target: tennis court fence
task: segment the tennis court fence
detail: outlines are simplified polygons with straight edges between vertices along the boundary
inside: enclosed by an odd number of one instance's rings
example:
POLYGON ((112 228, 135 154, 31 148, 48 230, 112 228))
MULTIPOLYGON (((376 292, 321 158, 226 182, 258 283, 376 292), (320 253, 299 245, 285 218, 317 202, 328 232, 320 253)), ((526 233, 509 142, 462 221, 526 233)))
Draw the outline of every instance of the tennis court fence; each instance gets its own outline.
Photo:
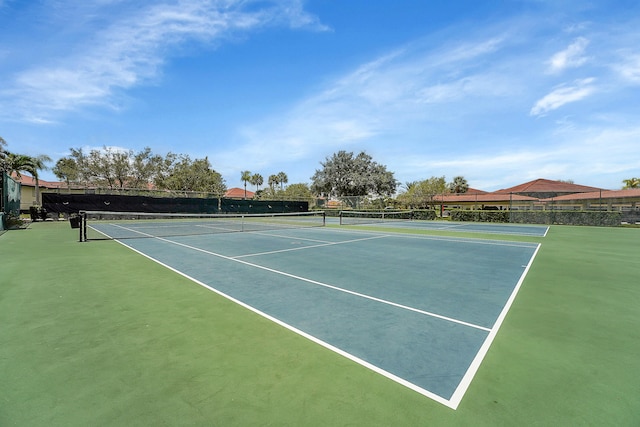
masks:
POLYGON ((414 212, 410 210, 393 211, 389 210, 377 211, 358 211, 346 210, 340 212, 339 216, 340 218, 340 225, 348 225, 369 224, 390 222, 407 221, 414 219, 414 212))

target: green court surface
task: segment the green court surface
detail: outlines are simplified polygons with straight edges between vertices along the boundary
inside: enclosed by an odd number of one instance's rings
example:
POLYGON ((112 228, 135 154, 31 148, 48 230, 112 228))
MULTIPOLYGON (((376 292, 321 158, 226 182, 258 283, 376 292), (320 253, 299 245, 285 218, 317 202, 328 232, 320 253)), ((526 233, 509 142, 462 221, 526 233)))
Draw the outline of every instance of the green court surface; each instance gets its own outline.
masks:
MULTIPOLYGON (((273 238, 263 248, 257 239, 228 235, 205 250, 218 256, 187 257, 171 251, 149 239, 136 240, 137 250, 170 263, 201 265, 188 274, 219 277, 219 291, 234 289, 229 282, 248 285, 238 299, 264 313, 272 309, 291 325, 322 329, 310 331, 331 341, 339 305, 355 307, 347 319, 363 319, 359 312, 374 311, 388 320, 392 312, 380 314, 379 307, 353 306, 345 299, 357 296, 342 292, 325 307, 292 296, 293 290, 272 298, 276 290, 302 288, 295 278, 275 279, 285 273, 376 297, 423 310, 453 313, 450 317, 490 329, 504 303, 479 303, 480 299, 502 301, 527 256, 504 248, 530 248, 542 244, 517 295, 469 387, 455 410, 290 330, 113 241, 77 243, 77 233, 65 223, 36 223, 26 230, 9 231, 0 237, 0 425, 391 425, 637 425, 640 420, 640 361, 640 346, 639 229, 552 226, 546 237, 469 234, 463 243, 459 231, 397 229, 398 233, 360 246, 333 245, 275 253, 273 238), (473 276, 478 288, 459 288, 464 298, 451 299, 445 289, 432 289, 434 299, 426 301, 412 287, 388 288, 381 283, 405 281, 422 271, 413 267, 388 272, 389 261, 421 264, 440 275, 436 283, 470 283, 473 276), (381 266, 373 275, 345 272, 366 264, 381 266), (512 243, 468 250, 478 239, 512 243), (265 288, 258 289, 271 297, 267 306, 255 307, 266 300, 254 286, 260 281, 265 288), (239 260, 276 271, 265 275, 239 260), (494 250, 505 250, 498 265, 494 250), (497 283, 501 292, 486 292, 497 283), (317 252, 312 256, 300 256, 309 249, 317 252), (374 255, 380 262, 367 262, 374 255)), ((375 342, 380 360, 403 354, 390 331, 375 342)), ((307 282, 308 301, 324 301, 317 293, 335 294, 334 290, 307 282)), ((341 346, 360 346, 363 328, 357 324, 341 346)), ((308 235, 296 234, 297 240, 283 240, 290 248, 316 245, 308 235)), ((436 338, 439 349, 448 346, 450 334, 436 338)), ((398 315, 394 330, 415 316, 398 315)), ((341 235, 329 227, 318 230, 324 237, 341 235)), ((393 234, 394 230, 376 228, 375 233, 393 234)), ((460 351, 442 354, 456 358, 460 351)), ((368 232, 359 226, 357 236, 368 232)), ((404 346, 420 341, 407 339, 404 346)))

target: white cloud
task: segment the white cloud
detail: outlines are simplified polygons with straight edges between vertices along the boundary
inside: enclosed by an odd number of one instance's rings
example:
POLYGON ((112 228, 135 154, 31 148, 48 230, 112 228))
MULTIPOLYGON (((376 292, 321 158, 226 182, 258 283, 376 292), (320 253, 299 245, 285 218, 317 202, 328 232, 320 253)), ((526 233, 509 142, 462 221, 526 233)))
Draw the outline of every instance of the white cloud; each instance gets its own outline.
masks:
MULTIPOLYGON (((158 77, 162 66, 175 48, 186 42, 195 40, 210 45, 238 34, 243 34, 254 29, 272 25, 289 25, 295 28, 305 27, 314 30, 326 30, 315 17, 303 11, 301 2, 297 0, 258 3, 236 0, 221 2, 202 0, 190 0, 177 3, 161 3, 146 7, 127 9, 125 16, 114 16, 111 25, 105 28, 85 28, 86 36, 81 38, 76 44, 66 48, 64 53, 17 73, 13 81, 5 81, 5 87, 0 93, 0 100, 4 98, 14 106, 15 113, 23 119, 30 115, 33 121, 48 122, 55 113, 62 111, 72 111, 87 105, 101 105, 116 108, 121 91, 152 81, 158 77)), ((99 15, 99 11, 92 7, 91 14, 99 15)), ((103 5, 107 14, 109 3, 103 5)), ((73 13, 74 8, 69 6, 68 11, 73 13)))
MULTIPOLYGON (((218 157, 225 164, 233 164, 233 159, 242 158, 249 169, 260 169, 262 165, 275 162, 286 152, 289 159, 322 158, 337 149, 358 150, 376 140, 387 138, 390 131, 398 136, 405 123, 410 133, 417 123, 434 114, 442 115, 441 106, 453 102, 464 102, 465 97, 490 97, 501 96, 509 92, 510 79, 484 70, 478 75, 474 64, 495 53, 502 42, 501 37, 473 42, 466 41, 435 50, 416 44, 404 46, 365 63, 331 82, 316 94, 302 100, 288 111, 243 128, 238 139, 242 142, 218 157), (448 78, 446 83, 433 84, 444 76, 448 78), (475 68, 471 74, 465 74, 468 68, 475 68)), ((481 105, 474 106, 467 102, 465 108, 485 108, 481 105)))
POLYGON ((549 64, 549 73, 559 73, 568 68, 576 68, 585 64, 590 59, 583 55, 590 41, 583 37, 578 37, 565 50, 555 53, 548 62, 549 64))
POLYGON ((542 116, 551 111, 559 108, 565 104, 578 101, 583 99, 594 93, 596 88, 593 84, 596 78, 586 78, 575 81, 573 85, 569 86, 560 86, 536 102, 534 106, 530 111, 530 115, 535 116, 542 116))
POLYGON ((629 54, 625 56, 623 61, 613 66, 615 71, 619 73, 619 75, 623 77, 624 80, 633 84, 640 84, 640 54, 629 54))

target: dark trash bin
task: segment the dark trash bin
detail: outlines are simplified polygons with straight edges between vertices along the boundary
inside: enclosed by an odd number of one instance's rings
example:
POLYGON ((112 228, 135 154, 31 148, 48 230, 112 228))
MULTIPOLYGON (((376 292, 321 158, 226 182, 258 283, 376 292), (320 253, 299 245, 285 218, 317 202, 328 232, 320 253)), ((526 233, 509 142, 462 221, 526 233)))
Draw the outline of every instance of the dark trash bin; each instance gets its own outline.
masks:
POLYGON ((81 224, 80 217, 78 216, 72 216, 69 218, 70 224, 72 229, 76 229, 80 228, 80 222, 81 224))

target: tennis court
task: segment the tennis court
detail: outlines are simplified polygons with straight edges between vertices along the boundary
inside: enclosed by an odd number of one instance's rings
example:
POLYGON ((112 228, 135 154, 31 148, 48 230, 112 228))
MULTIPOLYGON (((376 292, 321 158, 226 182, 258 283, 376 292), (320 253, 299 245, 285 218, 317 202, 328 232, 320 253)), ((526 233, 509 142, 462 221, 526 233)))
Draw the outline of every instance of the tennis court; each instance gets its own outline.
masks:
MULTIPOLYGON (((412 221, 407 221, 393 222, 394 227, 401 228, 435 230, 439 230, 470 233, 481 233, 525 236, 544 237, 548 231, 548 226, 509 224, 478 223, 468 222, 453 222, 437 221, 416 220, 412 221)), ((384 225, 384 223, 378 223, 377 226, 384 225)))
POLYGON ((470 222, 422 220, 413 220, 408 211, 394 212, 369 212, 343 211, 339 221, 341 225, 362 225, 370 227, 387 227, 391 225, 395 228, 401 228, 415 230, 434 230, 473 233, 480 233, 538 237, 545 237, 550 227, 543 225, 515 224, 477 222, 470 222))
MULTIPOLYGON (((117 223, 100 221, 90 226, 102 233, 124 233, 121 243, 247 308, 321 345, 451 408, 457 407, 497 332, 539 248, 537 243, 413 235, 324 227, 268 229, 238 233, 218 229, 209 234, 185 235, 191 233, 161 231, 158 238, 145 221, 117 223)), ((189 229, 208 227, 191 220, 189 229)), ((163 230, 178 228, 163 225, 163 230)))

